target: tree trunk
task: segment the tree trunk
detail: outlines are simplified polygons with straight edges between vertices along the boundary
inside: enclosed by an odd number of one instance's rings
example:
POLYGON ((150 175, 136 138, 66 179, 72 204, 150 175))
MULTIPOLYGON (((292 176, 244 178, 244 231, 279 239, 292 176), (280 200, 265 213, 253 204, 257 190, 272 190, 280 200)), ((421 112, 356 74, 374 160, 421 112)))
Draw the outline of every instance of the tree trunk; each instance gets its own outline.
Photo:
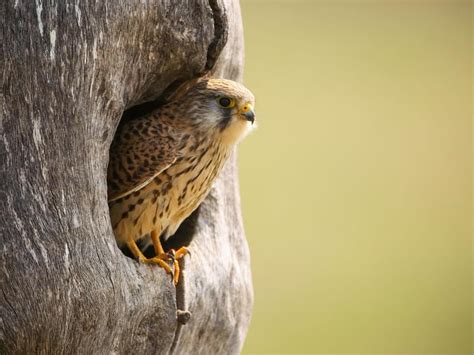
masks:
MULTIPOLYGON (((107 200, 106 172, 109 148, 116 128, 125 110, 142 103, 162 98, 180 82, 210 72, 215 76, 242 80, 243 40, 238 0, 149 1, 129 0, 100 1, 6 0, 1 3, 2 33, 0 120, 0 235, 2 245, 0 311, 0 353, 185 354, 216 354, 239 353, 251 318, 252 292, 248 250, 241 221, 235 155, 227 165, 208 198, 170 243, 187 241, 192 254, 185 262, 182 280, 175 291, 170 278, 162 269, 152 265, 142 265, 124 255, 116 245, 110 222, 107 200), (188 310, 193 314, 185 326, 177 321, 177 309, 188 310)), ((184 324, 185 313, 179 317, 184 324)))

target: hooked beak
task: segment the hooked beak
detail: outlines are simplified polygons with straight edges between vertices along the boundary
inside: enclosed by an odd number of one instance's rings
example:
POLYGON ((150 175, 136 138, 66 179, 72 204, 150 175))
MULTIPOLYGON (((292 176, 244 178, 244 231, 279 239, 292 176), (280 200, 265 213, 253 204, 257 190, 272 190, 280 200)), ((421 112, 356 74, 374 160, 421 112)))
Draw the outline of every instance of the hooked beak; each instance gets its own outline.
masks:
POLYGON ((248 121, 254 124, 255 120, 255 115, 252 104, 248 103, 247 103, 239 110, 239 114, 248 121))

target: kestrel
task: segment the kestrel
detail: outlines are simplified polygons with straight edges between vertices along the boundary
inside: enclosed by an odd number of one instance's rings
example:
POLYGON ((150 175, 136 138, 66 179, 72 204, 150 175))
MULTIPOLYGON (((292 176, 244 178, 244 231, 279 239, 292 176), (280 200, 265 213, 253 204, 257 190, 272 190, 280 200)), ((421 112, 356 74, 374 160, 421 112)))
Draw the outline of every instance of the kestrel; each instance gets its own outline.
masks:
POLYGON ((108 171, 108 191, 110 211, 114 233, 119 246, 126 245, 140 262, 157 264, 173 275, 173 280, 176 285, 179 279, 179 265, 177 261, 188 252, 185 247, 165 253, 160 241, 160 235, 165 240, 174 234, 180 225, 200 204, 209 192, 212 185, 235 146, 254 126, 254 96, 250 91, 240 84, 233 81, 220 79, 201 79, 189 83, 175 95, 169 103, 142 117, 126 122, 120 126, 111 147, 108 171), (135 241, 151 236, 156 257, 146 258, 135 241))

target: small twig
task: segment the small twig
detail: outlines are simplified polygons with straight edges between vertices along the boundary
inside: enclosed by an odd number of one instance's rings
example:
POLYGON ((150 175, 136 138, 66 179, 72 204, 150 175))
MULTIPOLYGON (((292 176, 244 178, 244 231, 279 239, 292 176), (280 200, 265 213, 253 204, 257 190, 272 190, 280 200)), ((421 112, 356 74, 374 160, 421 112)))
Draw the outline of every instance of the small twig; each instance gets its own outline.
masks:
POLYGON ((182 326, 186 324, 190 320, 192 315, 189 311, 185 310, 186 306, 186 299, 185 276, 185 264, 186 266, 185 258, 181 258, 178 262, 179 262, 181 271, 180 279, 176 287, 177 323, 178 322, 176 329, 175 336, 172 345, 170 349, 170 354, 173 354, 175 350, 178 343, 181 332, 182 326))

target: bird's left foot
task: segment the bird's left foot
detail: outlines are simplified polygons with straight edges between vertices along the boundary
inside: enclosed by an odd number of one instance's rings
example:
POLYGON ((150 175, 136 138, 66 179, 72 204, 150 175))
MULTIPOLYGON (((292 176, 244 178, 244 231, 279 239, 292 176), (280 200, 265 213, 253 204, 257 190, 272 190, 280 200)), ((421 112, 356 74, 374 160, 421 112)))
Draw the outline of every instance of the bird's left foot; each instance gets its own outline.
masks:
POLYGON ((137 258, 140 263, 149 264, 156 264, 163 268, 167 273, 172 275, 173 284, 176 286, 178 284, 181 271, 178 260, 182 258, 186 255, 190 253, 186 247, 182 247, 177 250, 172 249, 167 252, 164 252, 160 244, 160 249, 156 248, 155 249, 156 256, 151 258, 146 258, 136 244, 135 240, 131 239, 127 243, 128 248, 129 248, 133 255, 137 258))
POLYGON ((180 274, 180 268, 178 260, 182 258, 189 253, 188 249, 186 247, 182 247, 177 250, 172 249, 165 253, 164 251, 159 237, 160 236, 159 231, 155 230, 151 232, 151 238, 154 248, 156 256, 161 259, 165 259, 170 260, 174 267, 174 271, 172 274, 174 286, 178 285, 180 274))
POLYGON ((173 282, 175 286, 178 284, 181 271, 180 268, 178 260, 184 257, 185 255, 190 254, 188 249, 185 247, 181 247, 176 251, 173 249, 169 250, 166 254, 172 261, 174 266, 173 281, 173 282))

